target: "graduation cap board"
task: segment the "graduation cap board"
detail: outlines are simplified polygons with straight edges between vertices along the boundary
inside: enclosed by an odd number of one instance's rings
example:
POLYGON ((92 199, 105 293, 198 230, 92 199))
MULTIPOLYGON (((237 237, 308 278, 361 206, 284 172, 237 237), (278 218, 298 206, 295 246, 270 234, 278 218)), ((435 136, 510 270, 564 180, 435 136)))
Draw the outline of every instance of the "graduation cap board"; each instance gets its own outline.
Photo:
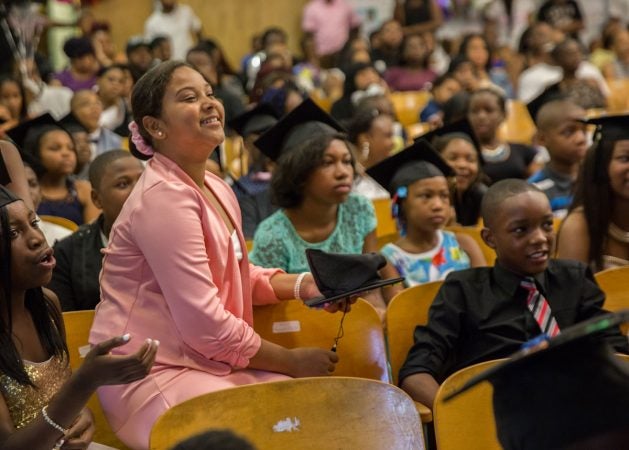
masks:
POLYGON ((481 151, 481 146, 475 134, 471 125, 467 119, 465 118, 456 121, 430 131, 416 138, 415 141, 423 139, 430 143, 433 147, 437 148, 439 139, 448 135, 457 133, 465 135, 472 143, 478 155, 479 161, 482 165, 484 162, 481 151))
POLYGON ((3 157, 1 153, 0 154, 0 185, 4 186, 12 182, 9 174, 3 157))
POLYGON ((373 166, 367 170, 367 174, 377 181, 380 185, 389 191, 393 197, 399 187, 406 186, 416 181, 437 176, 453 177, 455 174, 453 170, 425 139, 420 139, 405 149, 373 166))
POLYGON ((310 269, 316 284, 323 296, 307 300, 303 302, 308 306, 312 307, 343 300, 357 294, 403 281, 403 277, 384 280, 379 276, 377 271, 386 265, 386 259, 378 253, 356 254, 346 254, 328 253, 315 249, 306 249, 306 255, 310 269))
POLYGON ((625 114, 620 115, 604 115, 591 118, 584 122, 588 124, 595 125, 597 128, 593 138, 593 142, 613 141, 629 139, 629 115, 625 114))
POLYGON ((24 144, 29 131, 37 127, 52 126, 59 126, 59 124, 48 112, 35 118, 25 121, 10 129, 6 133, 18 148, 19 150, 24 151, 24 144))
POLYGON ((629 364, 616 355, 600 334, 629 321, 629 309, 613 314, 603 315, 562 330, 561 334, 549 340, 537 340, 513 355, 509 360, 499 364, 469 380, 465 385, 444 397, 444 402, 449 401, 483 381, 488 380, 494 387, 493 402, 499 441, 505 449, 554 449, 569 448, 576 443, 591 442, 590 448, 602 449, 625 448, 629 437, 629 364), (620 448, 616 444, 604 445, 606 439, 613 441, 616 436, 621 436, 625 443, 620 448))
POLYGON ((259 134, 266 131, 275 125, 278 121, 277 113, 273 107, 267 103, 261 103, 250 110, 243 113, 232 119, 227 124, 241 136, 245 138, 254 133, 259 134))
POLYGON ((276 123, 273 127, 268 130, 259 138, 253 143, 258 149, 272 160, 275 161, 285 152, 292 149, 298 144, 323 133, 330 134, 345 132, 344 128, 334 119, 319 107, 310 99, 306 99, 296 108, 276 123))

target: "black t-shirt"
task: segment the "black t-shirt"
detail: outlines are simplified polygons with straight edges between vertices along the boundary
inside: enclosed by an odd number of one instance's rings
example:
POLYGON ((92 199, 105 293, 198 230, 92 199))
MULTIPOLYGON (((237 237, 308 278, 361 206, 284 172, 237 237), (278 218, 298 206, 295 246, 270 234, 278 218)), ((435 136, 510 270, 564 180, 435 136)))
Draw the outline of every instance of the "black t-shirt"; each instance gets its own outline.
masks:
POLYGON ((483 168, 484 173, 489 177, 492 183, 505 179, 512 178, 524 179, 528 178, 528 167, 533 161, 537 153, 533 147, 523 144, 507 143, 505 149, 506 154, 494 161, 484 153, 485 164, 483 168))

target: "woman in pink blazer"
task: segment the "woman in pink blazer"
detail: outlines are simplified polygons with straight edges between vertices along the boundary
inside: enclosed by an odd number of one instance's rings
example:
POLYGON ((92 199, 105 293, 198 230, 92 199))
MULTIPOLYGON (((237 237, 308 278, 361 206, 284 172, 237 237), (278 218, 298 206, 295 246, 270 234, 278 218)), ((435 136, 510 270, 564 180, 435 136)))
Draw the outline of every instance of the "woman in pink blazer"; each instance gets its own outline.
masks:
POLYGON ((295 377, 325 375, 333 372, 337 358, 333 352, 315 348, 286 349, 261 339, 252 328, 252 305, 273 303, 288 298, 310 298, 319 294, 311 275, 289 275, 275 269, 262 269, 249 263, 241 228, 241 214, 231 187, 204 169, 210 153, 224 140, 224 109, 213 95, 211 87, 199 72, 183 62, 166 62, 151 70, 137 82, 132 95, 134 122, 130 125, 134 154, 150 161, 125 204, 111 232, 101 275, 101 295, 90 337, 92 343, 126 333, 136 336, 124 349, 131 352, 148 336, 161 342, 153 369, 144 380, 121 386, 109 386, 99 391, 99 397, 112 428, 123 442, 134 449, 148 448, 151 427, 160 415, 174 405, 201 394, 238 385, 295 377))

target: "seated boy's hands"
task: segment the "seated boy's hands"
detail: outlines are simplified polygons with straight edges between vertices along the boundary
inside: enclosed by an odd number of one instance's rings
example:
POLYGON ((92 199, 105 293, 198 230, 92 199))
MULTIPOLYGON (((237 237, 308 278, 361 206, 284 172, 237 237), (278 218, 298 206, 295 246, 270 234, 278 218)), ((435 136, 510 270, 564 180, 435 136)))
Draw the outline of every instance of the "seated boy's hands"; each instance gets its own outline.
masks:
POLYGON ((74 422, 64 437, 65 442, 61 448, 64 450, 85 450, 89 445, 92 442, 95 431, 95 426, 93 420, 93 416, 89 409, 84 408, 74 422))
POLYGON ((129 355, 111 355, 110 351, 114 348, 126 344, 130 338, 129 334, 113 338, 95 345, 86 356, 84 362, 78 370, 88 383, 96 387, 106 385, 124 384, 144 378, 149 372, 155 360, 157 350, 159 345, 159 341, 147 339, 136 353, 129 355))
POLYGON ((305 347, 290 349, 292 356, 292 369, 287 374, 296 378, 304 377, 321 376, 330 375, 335 371, 335 366, 339 359, 337 353, 319 348, 305 347))

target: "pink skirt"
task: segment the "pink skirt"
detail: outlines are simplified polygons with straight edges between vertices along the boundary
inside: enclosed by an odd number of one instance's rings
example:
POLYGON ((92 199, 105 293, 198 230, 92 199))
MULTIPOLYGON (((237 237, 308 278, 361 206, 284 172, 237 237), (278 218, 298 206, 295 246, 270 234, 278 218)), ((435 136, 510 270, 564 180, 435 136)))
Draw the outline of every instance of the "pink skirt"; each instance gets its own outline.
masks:
POLYGON ((104 386, 98 389, 98 395, 104 412, 112 429, 121 441, 134 450, 148 450, 151 429, 159 417, 170 408, 189 399, 208 393, 242 385, 291 379, 288 376, 276 373, 249 369, 236 370, 224 377, 193 369, 168 367, 159 368, 154 366, 150 374, 144 379, 125 385, 104 386))

